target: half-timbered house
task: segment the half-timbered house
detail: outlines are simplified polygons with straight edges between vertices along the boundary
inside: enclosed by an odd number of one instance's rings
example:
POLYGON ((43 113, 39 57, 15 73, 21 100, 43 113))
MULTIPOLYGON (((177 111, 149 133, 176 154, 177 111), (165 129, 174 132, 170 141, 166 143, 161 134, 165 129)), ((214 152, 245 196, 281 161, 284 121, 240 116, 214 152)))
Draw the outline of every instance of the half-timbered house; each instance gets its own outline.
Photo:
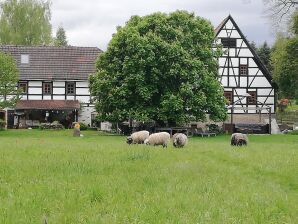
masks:
POLYGON ((219 59, 219 78, 225 90, 224 94, 231 106, 229 108, 229 114, 233 113, 234 118, 234 122, 250 122, 254 123, 259 121, 259 116, 255 116, 260 113, 262 114, 275 113, 276 105, 276 91, 277 87, 272 78, 267 68, 263 64, 254 50, 250 45, 248 41, 232 17, 229 15, 216 29, 216 38, 215 42, 218 44, 222 44, 223 50, 223 54, 219 59))
POLYGON ((7 119, 8 127, 18 126, 23 127, 37 126, 43 122, 59 121, 68 127, 74 121, 79 121, 91 125, 92 119, 92 115, 95 110, 90 97, 88 79, 89 75, 95 71, 95 61, 101 50, 94 47, 75 47, 69 46, 65 47, 43 46, 0 46, 0 51, 10 54, 15 58, 19 72, 20 78, 18 86, 22 91, 21 99, 17 104, 15 108, 7 111, 7 119))

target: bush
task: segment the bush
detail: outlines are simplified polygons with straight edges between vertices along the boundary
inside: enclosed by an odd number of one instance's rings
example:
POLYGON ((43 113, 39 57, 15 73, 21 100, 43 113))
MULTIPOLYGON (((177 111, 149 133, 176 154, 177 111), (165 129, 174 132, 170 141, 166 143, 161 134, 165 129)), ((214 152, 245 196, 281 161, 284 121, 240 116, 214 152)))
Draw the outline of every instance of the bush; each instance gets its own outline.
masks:
POLYGON ((211 133, 216 133, 218 136, 218 134, 222 134, 223 132, 222 128, 216 124, 211 124, 207 125, 208 127, 208 131, 211 133))
POLYGON ((287 134, 294 135, 298 135, 298 130, 294 130, 290 132, 287 134))
POLYGON ((64 129, 64 126, 57 121, 55 121, 51 123, 43 123, 40 125, 40 129, 43 130, 60 130, 64 129))
POLYGON ((4 130, 5 128, 6 122, 4 120, 0 119, 0 130, 4 130))
POLYGON ((84 123, 80 123, 80 130, 87 130, 88 129, 88 125, 87 125, 84 123))

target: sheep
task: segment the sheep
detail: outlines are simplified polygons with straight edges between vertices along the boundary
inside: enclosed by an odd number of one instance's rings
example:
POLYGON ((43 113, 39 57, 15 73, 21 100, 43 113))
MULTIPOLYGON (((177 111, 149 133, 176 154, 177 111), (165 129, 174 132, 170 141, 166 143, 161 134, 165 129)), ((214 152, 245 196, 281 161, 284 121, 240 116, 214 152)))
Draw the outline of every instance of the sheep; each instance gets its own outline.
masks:
POLYGON ((246 134, 238 133, 233 133, 231 137, 231 145, 234 146, 238 146, 247 145, 248 143, 248 138, 246 134))
POLYGON ((139 131, 134 133, 127 137, 127 143, 130 144, 143 144, 146 138, 147 139, 149 136, 149 132, 144 130, 143 131, 139 131))
POLYGON ((147 145, 154 145, 154 146, 158 145, 162 145, 163 147, 167 147, 168 142, 170 138, 170 134, 166 132, 158 132, 160 133, 156 133, 152 134, 146 139, 144 143, 147 145))
POLYGON ((181 148, 187 145, 188 139, 186 135, 182 133, 176 133, 173 137, 173 146, 176 147, 181 148))

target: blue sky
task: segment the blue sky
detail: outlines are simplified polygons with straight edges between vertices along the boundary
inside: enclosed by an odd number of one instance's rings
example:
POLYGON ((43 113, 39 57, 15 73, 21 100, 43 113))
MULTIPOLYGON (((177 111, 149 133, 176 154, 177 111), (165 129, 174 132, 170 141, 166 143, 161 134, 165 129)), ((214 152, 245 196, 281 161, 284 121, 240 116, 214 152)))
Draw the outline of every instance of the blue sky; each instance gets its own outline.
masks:
POLYGON ((254 41, 258 44, 262 44, 265 40, 270 43, 273 43, 275 35, 270 20, 266 15, 265 8, 262 0, 169 0, 152 0, 148 1, 136 0, 86 0, 82 1, 76 0, 52 0, 52 17, 53 31, 55 32, 58 26, 62 25, 66 31, 67 37, 70 45, 79 46, 95 46, 105 50, 113 34, 116 30, 116 26, 120 25, 124 25, 127 20, 133 15, 146 15, 157 11, 166 12, 171 12, 177 10, 186 10, 210 20, 215 27, 227 16, 231 14, 242 31, 247 37, 249 41, 254 41))

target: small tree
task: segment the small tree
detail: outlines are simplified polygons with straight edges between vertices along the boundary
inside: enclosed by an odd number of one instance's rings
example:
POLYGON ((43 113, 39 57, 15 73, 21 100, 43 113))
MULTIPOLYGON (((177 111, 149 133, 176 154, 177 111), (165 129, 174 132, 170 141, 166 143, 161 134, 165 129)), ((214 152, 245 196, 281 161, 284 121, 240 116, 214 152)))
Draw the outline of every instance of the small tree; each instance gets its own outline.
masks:
POLYGON ((90 78, 90 87, 96 103, 96 108, 102 120, 113 121, 122 121, 130 119, 135 119, 139 121, 156 121, 161 125, 174 125, 191 121, 205 120, 207 113, 214 120, 226 120, 225 100, 223 96, 223 88, 218 80, 217 61, 220 51, 212 49, 215 37, 214 30, 209 21, 184 11, 177 11, 169 14, 157 13, 145 17, 133 16, 124 27, 119 27, 110 42, 107 51, 100 55, 97 62, 97 73, 90 78))
POLYGON ((11 56, 0 52, 0 109, 11 107, 14 107, 16 103, 19 98, 19 92, 17 88, 17 84, 19 79, 18 72, 14 58, 11 56))
POLYGON ((266 41, 257 49, 257 51, 258 55, 263 63, 269 71, 272 71, 272 68, 270 63, 270 59, 271 49, 269 45, 268 45, 266 41))
POLYGON ((68 44, 65 31, 63 27, 60 26, 57 31, 56 33, 56 37, 54 42, 55 46, 67 46, 68 44))

